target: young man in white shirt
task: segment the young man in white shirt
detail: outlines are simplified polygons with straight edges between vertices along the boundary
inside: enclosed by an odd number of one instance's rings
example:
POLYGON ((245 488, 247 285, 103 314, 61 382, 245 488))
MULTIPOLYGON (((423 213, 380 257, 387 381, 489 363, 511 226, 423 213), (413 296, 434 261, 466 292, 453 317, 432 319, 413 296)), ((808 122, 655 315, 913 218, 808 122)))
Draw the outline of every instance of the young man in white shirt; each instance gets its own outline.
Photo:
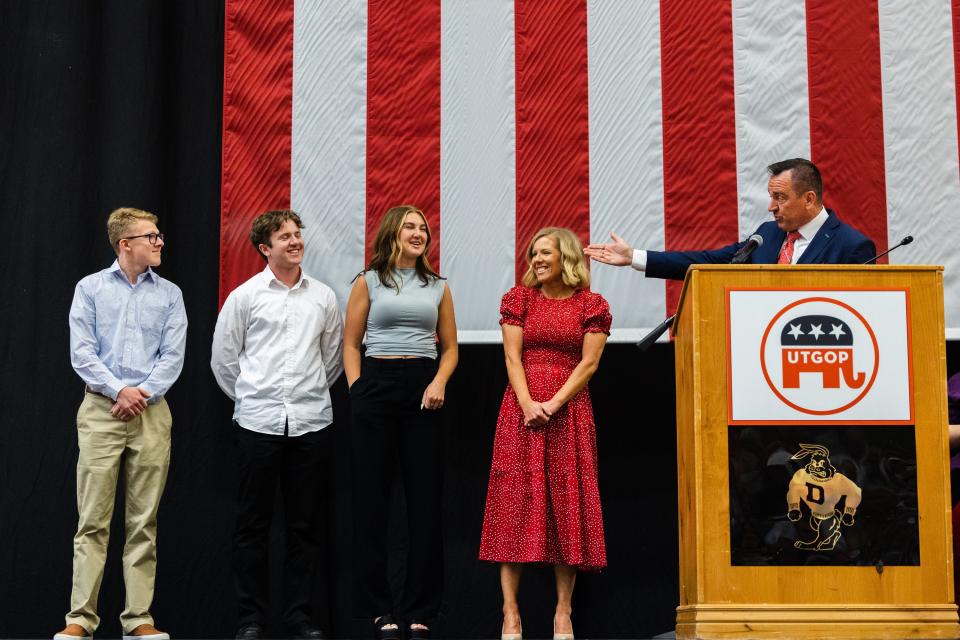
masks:
POLYGON ((57 640, 72 640, 93 635, 100 623, 96 605, 103 575, 118 476, 124 474, 126 540, 123 552, 123 575, 126 592, 125 609, 119 616, 125 640, 169 640, 169 635, 156 629, 150 610, 154 594, 156 565, 157 512, 169 468, 172 418, 164 396, 181 372, 184 358, 187 320, 180 288, 152 271, 160 264, 164 240, 155 214, 125 206, 112 212, 107 221, 108 238, 118 257, 110 267, 79 280, 69 314, 71 364, 86 386, 85 395, 77 415, 79 453, 77 467, 78 528, 74 540, 73 575, 70 612, 66 616, 67 626, 53 637, 57 640))
POLYGON ((318 545, 317 505, 320 501, 324 460, 330 444, 327 427, 333 422, 329 389, 342 372, 342 318, 333 290, 301 270, 304 247, 301 218, 291 210, 266 211, 254 220, 250 240, 268 264, 265 269, 231 292, 218 317, 213 341, 211 367, 219 386, 235 403, 234 418, 239 470, 238 513, 233 542, 234 576, 240 610, 237 639, 254 640, 262 636, 268 602, 267 545, 275 493, 279 483, 284 503, 286 554, 284 566, 284 624, 297 638, 322 638, 322 633, 314 622, 310 599, 318 545))

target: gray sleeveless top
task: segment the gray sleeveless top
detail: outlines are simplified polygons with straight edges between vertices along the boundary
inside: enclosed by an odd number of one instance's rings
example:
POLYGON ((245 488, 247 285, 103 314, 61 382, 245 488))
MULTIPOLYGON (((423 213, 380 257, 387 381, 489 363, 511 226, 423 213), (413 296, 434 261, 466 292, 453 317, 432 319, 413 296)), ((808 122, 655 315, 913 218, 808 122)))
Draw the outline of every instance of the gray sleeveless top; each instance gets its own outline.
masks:
POLYGON ((437 354, 436 339, 438 308, 444 292, 444 280, 428 278, 431 282, 425 287, 414 269, 396 269, 394 273, 401 290, 381 285, 377 271, 367 271, 364 276, 367 285, 370 304, 367 320, 366 339, 366 356, 411 355, 435 359, 437 354))

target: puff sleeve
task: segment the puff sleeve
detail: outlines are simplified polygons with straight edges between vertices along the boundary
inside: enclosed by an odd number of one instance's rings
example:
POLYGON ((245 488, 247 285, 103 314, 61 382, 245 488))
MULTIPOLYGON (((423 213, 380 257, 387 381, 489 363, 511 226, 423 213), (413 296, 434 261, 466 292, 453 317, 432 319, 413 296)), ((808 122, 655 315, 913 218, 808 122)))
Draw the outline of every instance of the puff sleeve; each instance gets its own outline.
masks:
POLYGON ((609 335, 612 322, 612 318, 607 301, 601 295, 591 292, 587 292, 584 308, 583 333, 596 332, 601 332, 609 335))
POLYGON ((516 285, 503 295, 500 311, 501 316, 500 325, 506 324, 524 326, 526 317, 529 297, 529 289, 525 287, 516 285))

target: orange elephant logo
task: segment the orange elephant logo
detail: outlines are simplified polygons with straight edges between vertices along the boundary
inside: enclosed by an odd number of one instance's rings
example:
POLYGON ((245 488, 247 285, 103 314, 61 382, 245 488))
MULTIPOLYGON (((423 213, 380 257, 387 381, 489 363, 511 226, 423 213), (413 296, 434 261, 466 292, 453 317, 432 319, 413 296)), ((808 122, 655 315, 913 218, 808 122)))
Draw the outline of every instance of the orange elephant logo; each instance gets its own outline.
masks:
POLYGON ((821 315, 804 315, 788 321, 781 331, 782 361, 782 389, 800 388, 800 375, 805 372, 819 375, 824 389, 838 389, 841 381, 850 389, 857 389, 863 386, 866 377, 863 371, 855 371, 853 352, 853 335, 848 323, 831 316, 821 315))

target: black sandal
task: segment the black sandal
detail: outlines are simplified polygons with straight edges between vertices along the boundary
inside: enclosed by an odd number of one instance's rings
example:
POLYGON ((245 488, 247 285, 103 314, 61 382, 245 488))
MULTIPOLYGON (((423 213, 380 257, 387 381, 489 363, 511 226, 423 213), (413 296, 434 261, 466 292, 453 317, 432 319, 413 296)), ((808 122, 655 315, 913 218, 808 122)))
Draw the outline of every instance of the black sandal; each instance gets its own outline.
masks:
POLYGON ((401 631, 398 625, 392 615, 387 614, 379 617, 374 622, 374 630, 376 640, 402 640, 401 631), (395 628, 385 628, 390 625, 396 625, 395 628))
POLYGON ((408 623, 408 640, 430 640, 431 636, 430 630, 427 626, 426 623, 419 620, 413 619, 408 623), (424 628, 416 628, 412 625, 422 625, 424 628))

